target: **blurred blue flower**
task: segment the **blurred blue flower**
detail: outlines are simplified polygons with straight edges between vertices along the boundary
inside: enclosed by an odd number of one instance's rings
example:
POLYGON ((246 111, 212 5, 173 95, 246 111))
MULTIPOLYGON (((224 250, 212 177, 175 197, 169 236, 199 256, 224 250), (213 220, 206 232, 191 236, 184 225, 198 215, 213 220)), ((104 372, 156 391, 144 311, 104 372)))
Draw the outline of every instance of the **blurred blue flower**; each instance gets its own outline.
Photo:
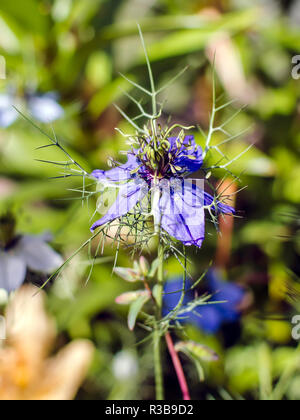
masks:
POLYGON ((50 123, 59 119, 64 115, 64 110, 58 102, 58 96, 54 93, 48 93, 44 94, 40 94, 28 95, 27 102, 29 110, 34 118, 43 123, 50 123))
POLYGON ((5 128, 9 127, 11 125, 15 122, 18 117, 18 115, 17 111, 13 108, 13 104, 14 102, 13 97, 9 94, 0 94, 0 127, 5 128))
POLYGON ((126 164, 118 166, 108 171, 95 170, 91 175, 99 181, 119 188, 119 194, 117 199, 104 216, 92 226, 92 231, 101 226, 117 218, 126 215, 151 192, 151 211, 155 225, 160 227, 171 236, 188 246, 193 245, 201 247, 205 234, 205 206, 210 206, 212 210, 218 213, 233 214, 235 209, 216 200, 203 190, 203 180, 192 180, 185 177, 201 169, 203 162, 203 156, 202 149, 196 145, 194 136, 162 138, 157 139, 142 139, 140 149, 134 149, 128 153, 128 160, 126 164))
POLYGON ((16 236, 4 247, 0 247, 0 289, 4 289, 8 292, 18 289, 23 283, 25 281, 27 270, 47 275, 59 268, 63 263, 63 258, 46 243, 51 239, 49 235, 31 236, 25 235, 23 236, 16 236))
MULTIPOLYGON (((191 312, 182 313, 179 318, 179 322, 184 323, 191 323, 208 333, 213 334, 219 331, 223 324, 228 323, 237 322, 240 318, 241 314, 239 310, 239 307, 245 295, 245 290, 241 287, 232 283, 226 283, 220 279, 218 272, 212 269, 208 272, 206 277, 207 281, 207 293, 213 296, 208 300, 209 304, 200 305, 191 312)), ((176 279, 166 282, 164 290, 163 311, 163 315, 166 316, 176 307, 180 300, 183 288, 183 279, 176 279)), ((188 279, 185 286, 186 294, 183 303, 183 308, 195 299, 195 291, 191 290, 192 284, 188 279)))
POLYGON ((40 94, 27 94, 23 97, 19 97, 10 91, 10 92, 0 94, 0 127, 6 128, 12 125, 17 119, 19 115, 14 106, 18 107, 23 102, 32 116, 37 120, 43 123, 50 123, 60 118, 64 115, 64 110, 60 104, 58 103, 56 94, 52 93, 40 94))

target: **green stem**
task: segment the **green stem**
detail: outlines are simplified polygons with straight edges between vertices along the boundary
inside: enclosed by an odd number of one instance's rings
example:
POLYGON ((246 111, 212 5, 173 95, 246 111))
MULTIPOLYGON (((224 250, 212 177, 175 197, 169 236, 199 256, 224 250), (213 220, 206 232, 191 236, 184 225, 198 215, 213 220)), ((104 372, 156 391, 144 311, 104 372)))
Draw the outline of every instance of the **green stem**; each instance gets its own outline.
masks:
MULTIPOLYGON (((163 373, 162 369, 161 352, 161 333, 157 324, 154 333, 154 360, 155 372, 156 394, 156 400, 163 400, 164 398, 163 373)), ((160 261, 158 272, 158 281, 157 285, 158 287, 156 299, 157 299, 157 322, 161 321, 162 313, 163 295, 164 273, 164 247, 160 243, 158 251, 158 257, 160 261)))
POLYGON ((162 370, 161 355, 161 337, 160 332, 158 328, 156 328, 154 332, 154 358, 155 376, 156 398, 159 401, 164 400, 163 374, 162 370))
POLYGON ((138 25, 138 28, 142 44, 143 47, 146 60, 148 71, 150 82, 151 87, 152 105, 152 111, 154 116, 156 116, 157 112, 157 104, 156 99, 157 93, 155 88, 155 84, 152 69, 147 50, 142 31, 140 25, 138 25))

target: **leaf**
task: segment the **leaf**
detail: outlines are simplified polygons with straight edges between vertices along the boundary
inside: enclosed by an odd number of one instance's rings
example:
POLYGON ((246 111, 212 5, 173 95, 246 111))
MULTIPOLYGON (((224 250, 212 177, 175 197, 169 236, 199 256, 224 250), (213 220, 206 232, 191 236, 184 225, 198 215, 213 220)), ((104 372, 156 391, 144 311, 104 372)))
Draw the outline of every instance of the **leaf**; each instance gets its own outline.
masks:
POLYGON ((149 292, 145 290, 139 290, 137 291, 125 292, 116 298, 115 301, 118 304, 125 305, 129 305, 135 302, 138 298, 143 297, 149 297, 149 292))
POLYGON ((176 351, 184 353, 190 360, 194 363, 198 373, 200 382, 203 382, 205 378, 205 374, 202 365, 201 361, 208 362, 218 361, 219 357, 213 350, 206 346, 192 341, 182 341, 177 343, 175 347, 176 351))
POLYGON ((219 360, 219 356, 212 349, 207 346, 197 343, 193 341, 182 341, 178 343, 177 343, 175 347, 177 351, 181 351, 185 353, 186 351, 192 356, 203 361, 209 361, 207 362, 217 361, 219 360))
MULTIPOLYGON (((274 177, 277 172, 277 166, 275 161, 253 144, 251 148, 244 155, 243 152, 249 147, 249 143, 241 139, 240 139, 227 144, 223 151, 230 161, 231 160, 240 155, 240 157, 227 167, 233 173, 239 176, 241 173, 252 176, 274 177)), ((211 151, 209 158, 209 164, 215 165, 220 159, 220 155, 215 151, 211 151)), ((222 161, 223 164, 226 161, 222 161)))
POLYGON ((19 28, 25 31, 44 33, 48 25, 48 19, 46 15, 42 14, 41 7, 41 3, 36 0, 18 0, 10 1, 4 0, 0 0, 0 13, 9 25, 11 21, 15 21, 18 24, 19 28))
POLYGON ((132 303, 129 310, 128 319, 128 327, 132 332, 135 327, 136 321, 139 314, 145 304, 150 298, 150 296, 148 295, 146 296, 141 296, 136 299, 135 302, 132 303))
POLYGON ((133 88, 123 77, 119 77, 107 85, 93 96, 89 104, 88 108, 93 116, 98 117, 104 112, 106 108, 119 98, 124 96, 124 91, 127 92, 133 88))
POLYGON ((204 382, 205 378, 205 375, 204 370, 199 360, 191 355, 190 356, 191 360, 192 360, 196 367, 200 382, 204 382))
POLYGON ((167 36, 160 41, 157 42, 148 48, 149 52, 149 57, 152 62, 171 57, 187 54, 201 50, 206 46, 210 39, 220 31, 227 31, 230 33, 234 33, 246 29, 253 24, 257 17, 257 9, 247 10, 247 11, 231 13, 226 15, 215 21, 211 22, 206 22, 194 29, 184 30, 178 31, 167 36))
POLYGON ((158 258, 154 260, 151 266, 151 268, 149 272, 147 277, 151 278, 150 279, 154 278, 156 274, 160 264, 160 260, 158 258))
POLYGON ((128 282, 136 282, 141 280, 139 273, 136 272, 136 270, 129 268, 120 267, 116 267, 114 270, 114 272, 115 274, 123 279, 128 282))

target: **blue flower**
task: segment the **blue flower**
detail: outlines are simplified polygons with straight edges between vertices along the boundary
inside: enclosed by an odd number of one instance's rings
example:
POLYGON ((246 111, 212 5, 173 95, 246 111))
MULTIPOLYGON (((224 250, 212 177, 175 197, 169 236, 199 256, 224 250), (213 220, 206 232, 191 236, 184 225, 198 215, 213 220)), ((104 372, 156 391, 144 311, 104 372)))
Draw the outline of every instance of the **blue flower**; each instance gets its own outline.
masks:
POLYGON ((8 94, 0 94, 0 127, 5 128, 6 128, 10 126, 15 122, 18 117, 18 113, 17 112, 13 107, 13 105, 14 101, 12 96, 8 94))
POLYGON ((62 257, 58 254, 46 243, 52 239, 50 234, 30 236, 31 235, 15 235, 15 221, 10 215, 0 218, 0 289, 4 289, 8 292, 13 291, 20 287, 25 280, 28 269, 35 272, 47 275, 59 268, 63 263, 62 257))
MULTIPOLYGON (((243 288, 233 283, 226 283, 220 279, 216 270, 210 270, 207 275, 207 280, 208 294, 212 296, 207 303, 196 308, 191 312, 182 313, 179 318, 179 322, 184 323, 190 323, 195 325, 207 333, 214 334, 221 328, 224 323, 228 323, 237 322, 240 318, 241 314, 239 310, 239 306, 245 296, 245 292, 243 288)), ((183 288, 183 279, 176 279, 166 283, 164 289, 163 314, 165 317, 176 307, 180 300, 183 288)), ((195 299, 195 293, 191 290, 192 284, 189 280, 186 283, 186 293, 183 304, 183 309, 191 302, 195 299)))
POLYGON ((57 95, 54 93, 47 93, 45 94, 40 94, 28 95, 27 103, 29 110, 34 118, 43 123, 50 123, 59 119, 64 115, 64 110, 61 105, 57 101, 57 95))
POLYGON ((128 154, 128 160, 126 164, 118 166, 108 171, 95 170, 91 175, 101 183, 119 188, 119 193, 117 199, 104 216, 93 225, 91 231, 107 223, 125 215, 133 209, 138 203, 142 203, 145 197, 151 195, 151 213, 154 218, 154 224, 185 245, 193 245, 201 247, 205 234, 205 207, 210 206, 216 213, 234 214, 234 208, 217 201, 210 195, 204 191, 202 180, 193 180, 186 177, 202 168, 203 162, 202 149, 196 145, 193 135, 181 138, 172 137, 165 139, 155 140, 143 139, 140 148, 132 151, 128 154))
POLYGON ((52 93, 42 94, 26 94, 23 98, 17 97, 13 92, 7 92, 9 93, 0 94, 0 127, 5 128, 11 126, 17 119, 19 115, 14 106, 18 107, 20 103, 25 102, 25 104, 32 116, 37 120, 43 123, 50 123, 60 118, 64 115, 64 111, 61 105, 57 101, 56 95, 52 93))

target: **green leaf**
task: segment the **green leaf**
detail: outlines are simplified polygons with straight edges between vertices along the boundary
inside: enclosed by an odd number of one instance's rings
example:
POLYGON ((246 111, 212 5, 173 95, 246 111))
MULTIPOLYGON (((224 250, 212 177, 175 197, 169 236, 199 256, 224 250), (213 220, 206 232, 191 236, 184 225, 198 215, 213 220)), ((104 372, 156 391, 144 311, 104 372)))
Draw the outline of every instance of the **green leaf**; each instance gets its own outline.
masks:
POLYGON ((219 360, 219 356, 210 348, 207 346, 197 343, 193 341, 182 341, 178 343, 175 345, 177 351, 180 351, 185 353, 186 351, 191 355, 196 358, 201 360, 210 362, 219 360))
POLYGON ((163 59, 190 53, 202 50, 213 36, 217 33, 225 30, 233 34, 246 29, 254 23, 257 18, 257 10, 255 9, 228 14, 215 21, 206 22, 196 27, 198 29, 182 30, 167 36, 160 41, 157 42, 148 48, 149 54, 150 61, 157 61, 163 59))
POLYGON ((131 331, 135 328, 136 321, 139 314, 145 304, 150 298, 150 296, 140 296, 136 301, 132 303, 129 310, 128 319, 128 326, 131 331))
POLYGON ((121 267, 117 267, 113 270, 115 274, 123 279, 128 282, 135 282, 143 280, 140 277, 139 273, 135 270, 130 268, 121 267))
POLYGON ((159 259, 155 259, 152 264, 151 267, 150 271, 149 272, 147 277, 151 278, 150 279, 154 278, 156 274, 160 264, 160 260, 159 259))
POLYGON ((117 297, 115 301, 117 304, 124 305, 130 305, 135 302, 138 298, 143 297, 149 298, 149 292, 145 290, 137 290, 139 291, 134 291, 126 292, 117 297))
POLYGON ((36 0, 18 0, 10 1, 4 0, 0 0, 0 15, 6 20, 9 25, 11 21, 16 22, 21 29, 25 31, 44 33, 47 27, 48 19, 45 14, 42 14, 41 3, 36 0))
MULTIPOLYGON (((88 108, 92 115, 96 117, 100 115, 104 112, 106 108, 119 98, 124 96, 124 91, 128 92, 132 87, 129 82, 127 82, 123 77, 119 77, 107 85, 93 96, 89 104, 88 108)), ((131 75, 131 79, 135 80, 134 79, 131 75)))
POLYGON ((205 375, 204 370, 200 362, 197 358, 193 357, 193 355, 190 355, 191 360, 192 360, 196 367, 200 382, 204 382, 205 378, 205 375))
MULTIPOLYGON (((274 160, 272 159, 260 150, 253 144, 251 148, 246 153, 242 154, 249 146, 249 144, 243 140, 237 140, 226 145, 226 147, 223 151, 230 161, 231 160, 238 156, 240 157, 227 167, 231 172, 239 176, 241 173, 252 176, 274 177, 277 171, 277 166, 274 160)), ((209 158, 209 164, 215 165, 220 159, 220 155, 215 151, 211 151, 209 158)))

